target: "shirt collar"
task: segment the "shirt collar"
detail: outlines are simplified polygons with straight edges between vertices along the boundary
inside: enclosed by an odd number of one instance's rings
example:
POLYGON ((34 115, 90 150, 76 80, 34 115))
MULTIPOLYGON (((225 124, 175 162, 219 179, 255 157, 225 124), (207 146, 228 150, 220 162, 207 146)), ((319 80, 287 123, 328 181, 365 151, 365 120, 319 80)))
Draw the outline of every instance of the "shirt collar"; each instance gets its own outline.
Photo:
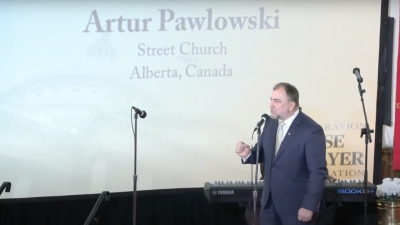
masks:
POLYGON ((299 113, 299 109, 297 109, 295 113, 290 117, 288 119, 284 120, 285 126, 290 127, 290 126, 299 113))

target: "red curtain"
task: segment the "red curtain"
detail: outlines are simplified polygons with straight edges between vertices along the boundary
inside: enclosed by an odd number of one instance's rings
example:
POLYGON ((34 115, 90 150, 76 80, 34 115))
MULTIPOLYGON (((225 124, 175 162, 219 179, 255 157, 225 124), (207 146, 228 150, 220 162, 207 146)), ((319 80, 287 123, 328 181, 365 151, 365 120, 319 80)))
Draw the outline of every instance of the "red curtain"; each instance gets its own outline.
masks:
MULTIPOLYGON (((396 93, 395 108, 395 117, 394 130, 394 134, 393 141, 394 139, 393 148, 393 170, 400 170, 400 59, 399 55, 400 51, 400 45, 398 45, 397 69, 396 93)), ((400 43, 400 34, 399 37, 399 42, 397 43, 400 43)))

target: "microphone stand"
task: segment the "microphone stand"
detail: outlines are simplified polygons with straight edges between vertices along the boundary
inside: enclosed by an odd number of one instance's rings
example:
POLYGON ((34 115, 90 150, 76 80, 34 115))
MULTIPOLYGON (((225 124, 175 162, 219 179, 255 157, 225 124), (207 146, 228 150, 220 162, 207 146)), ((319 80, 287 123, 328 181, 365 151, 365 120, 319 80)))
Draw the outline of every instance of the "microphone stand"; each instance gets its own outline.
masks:
POLYGON ((257 128, 257 139, 256 158, 256 162, 255 181, 255 185, 253 185, 253 225, 256 225, 257 217, 257 213, 256 215, 257 210, 257 206, 258 188, 257 190, 258 184, 258 170, 259 160, 260 142, 260 136, 261 132, 260 127, 259 125, 257 128))
MULTIPOLYGON (((136 175, 137 162, 136 157, 137 159, 137 124, 138 114, 135 112, 134 118, 135 122, 134 128, 133 133, 134 131, 134 166, 133 185, 133 225, 136 225, 136 221, 137 215, 136 216, 137 197, 137 173, 136 175)), ((132 118, 132 108, 131 110, 131 120, 132 118)))
POLYGON ((368 199, 367 201, 368 195, 367 183, 368 175, 367 165, 368 163, 368 143, 372 141, 371 137, 371 133, 373 133, 373 130, 370 130, 368 122, 364 103, 363 94, 365 91, 361 86, 362 80, 358 80, 358 87, 361 98, 361 99, 363 110, 365 121, 366 127, 361 129, 361 139, 365 134, 365 162, 364 183, 364 225, 367 225, 367 211, 368 199))

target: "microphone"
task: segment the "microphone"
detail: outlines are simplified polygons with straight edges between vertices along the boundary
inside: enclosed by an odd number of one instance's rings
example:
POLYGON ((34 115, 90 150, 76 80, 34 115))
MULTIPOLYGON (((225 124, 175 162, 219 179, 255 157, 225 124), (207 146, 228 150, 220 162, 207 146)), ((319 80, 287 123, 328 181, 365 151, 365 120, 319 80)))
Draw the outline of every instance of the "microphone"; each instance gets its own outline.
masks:
POLYGON ((358 82, 361 83, 363 82, 363 79, 360 74, 360 69, 356 67, 356 68, 353 69, 353 73, 356 75, 357 79, 358 82))
POLYGON ((132 105, 132 109, 134 109, 134 111, 138 114, 140 118, 144 118, 148 115, 147 114, 144 110, 140 110, 140 109, 133 106, 132 105))
POLYGON ((257 124, 253 131, 253 133, 263 125, 264 123, 265 122, 269 120, 269 116, 267 114, 263 114, 261 117, 261 119, 257 124))

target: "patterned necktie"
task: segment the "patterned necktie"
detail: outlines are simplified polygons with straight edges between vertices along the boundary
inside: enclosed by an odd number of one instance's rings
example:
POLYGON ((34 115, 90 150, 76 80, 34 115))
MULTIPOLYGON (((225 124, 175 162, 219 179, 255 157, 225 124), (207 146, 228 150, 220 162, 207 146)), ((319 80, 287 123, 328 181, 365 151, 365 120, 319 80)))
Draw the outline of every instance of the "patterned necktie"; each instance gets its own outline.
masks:
POLYGON ((283 126, 285 125, 284 121, 279 121, 279 124, 277 133, 276 138, 275 155, 277 155, 279 149, 283 138, 283 126))

